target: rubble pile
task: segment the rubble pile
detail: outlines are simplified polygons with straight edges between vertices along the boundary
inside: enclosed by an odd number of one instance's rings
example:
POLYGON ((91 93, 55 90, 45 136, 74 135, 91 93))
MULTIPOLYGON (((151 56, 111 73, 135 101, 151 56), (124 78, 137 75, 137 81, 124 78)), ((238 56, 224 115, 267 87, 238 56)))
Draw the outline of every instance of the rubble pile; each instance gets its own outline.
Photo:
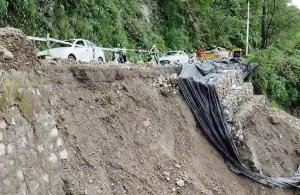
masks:
POLYGON ((161 75, 153 80, 152 86, 156 87, 161 91, 163 95, 174 94, 174 95, 178 93, 179 88, 178 87, 178 75, 176 74, 172 74, 168 76, 165 76, 161 75))
POLYGON ((2 69, 8 70, 12 69, 19 70, 27 70, 31 69, 40 63, 37 59, 35 47, 34 43, 29 41, 26 36, 21 30, 9 27, 6 28, 1 28, 0 31, 0 46, 4 47, 7 51, 11 52, 13 56, 9 59, 0 59, 0 65, 2 69))

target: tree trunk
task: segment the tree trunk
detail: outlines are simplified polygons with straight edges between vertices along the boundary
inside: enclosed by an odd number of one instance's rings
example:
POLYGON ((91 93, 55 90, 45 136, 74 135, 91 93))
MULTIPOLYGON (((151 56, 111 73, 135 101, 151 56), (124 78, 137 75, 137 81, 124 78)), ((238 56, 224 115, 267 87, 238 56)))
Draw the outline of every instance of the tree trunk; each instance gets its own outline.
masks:
POLYGON ((267 45, 267 39, 266 24, 266 0, 263 0, 262 12, 261 27, 261 49, 265 49, 267 45))

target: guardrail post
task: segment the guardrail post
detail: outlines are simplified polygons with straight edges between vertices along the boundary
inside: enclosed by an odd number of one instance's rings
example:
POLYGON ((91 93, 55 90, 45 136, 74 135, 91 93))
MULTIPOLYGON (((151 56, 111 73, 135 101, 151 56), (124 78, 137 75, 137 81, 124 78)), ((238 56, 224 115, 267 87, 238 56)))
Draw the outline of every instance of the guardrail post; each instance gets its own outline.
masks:
POLYGON ((49 42, 50 35, 51 34, 47 33, 47 56, 51 55, 50 54, 49 52, 50 44, 50 40, 49 42))

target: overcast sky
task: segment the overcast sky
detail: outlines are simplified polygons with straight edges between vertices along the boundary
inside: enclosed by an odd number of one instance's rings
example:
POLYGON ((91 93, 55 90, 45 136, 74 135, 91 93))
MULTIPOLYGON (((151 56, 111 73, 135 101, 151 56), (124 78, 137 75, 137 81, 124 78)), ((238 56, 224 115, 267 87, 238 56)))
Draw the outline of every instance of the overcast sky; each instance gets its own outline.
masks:
POLYGON ((292 5, 294 5, 298 7, 299 9, 300 7, 300 0, 292 0, 292 5))

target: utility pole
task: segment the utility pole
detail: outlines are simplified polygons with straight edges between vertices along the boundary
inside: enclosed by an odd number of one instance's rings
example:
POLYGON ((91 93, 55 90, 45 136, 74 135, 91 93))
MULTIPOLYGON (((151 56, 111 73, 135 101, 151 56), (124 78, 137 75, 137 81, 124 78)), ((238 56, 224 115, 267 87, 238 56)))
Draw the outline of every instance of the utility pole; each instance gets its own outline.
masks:
POLYGON ((249 30, 250 24, 249 26, 250 22, 250 0, 248 0, 247 3, 247 25, 246 40, 246 55, 250 54, 249 53, 249 30))

